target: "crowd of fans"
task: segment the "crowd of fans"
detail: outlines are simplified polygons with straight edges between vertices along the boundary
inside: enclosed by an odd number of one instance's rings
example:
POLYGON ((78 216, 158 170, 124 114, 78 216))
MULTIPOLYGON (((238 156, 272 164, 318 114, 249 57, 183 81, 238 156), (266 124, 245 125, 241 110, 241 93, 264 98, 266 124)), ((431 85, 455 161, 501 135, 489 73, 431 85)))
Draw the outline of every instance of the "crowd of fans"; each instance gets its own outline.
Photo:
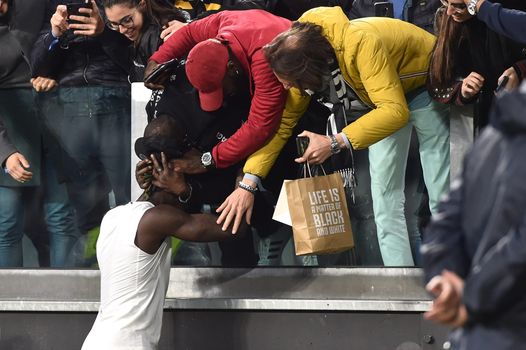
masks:
MULTIPOLYGON (((517 34, 521 13, 481 0, 476 4, 474 15, 463 1, 392 2, 392 18, 371 18, 379 13, 374 1, 284 1, 174 2, 162 0, 115 0, 91 1, 76 10, 65 2, 52 0, 28 6, 28 2, 1 1, 0 40, 11 46, 2 57, 0 153, 4 171, 0 178, 0 266, 23 266, 22 235, 29 235, 37 249, 41 266, 92 266, 101 220, 109 208, 130 202, 130 158, 130 82, 140 82, 162 63, 174 59, 181 62, 172 72, 145 84, 154 90, 144 117, 149 122, 165 115, 178 120, 186 144, 185 153, 170 161, 170 168, 183 175, 187 184, 180 198, 192 197, 187 212, 215 212, 221 229, 236 232, 244 221, 253 228, 243 239, 219 243, 220 263, 225 266, 277 265, 288 258, 282 254, 290 239, 292 229, 271 220, 272 211, 283 180, 298 177, 294 136, 307 136, 311 144, 297 162, 322 163, 333 172, 351 170, 359 184, 347 191, 356 245, 353 251, 331 256, 303 257, 294 263, 306 265, 356 265, 419 266, 422 231, 426 216, 437 213, 439 198, 448 191, 450 174, 449 105, 473 105, 474 134, 489 124, 489 111, 498 85, 506 79, 506 90, 516 89, 526 72, 524 42, 517 34), (411 201, 421 204, 419 212, 407 211, 411 201)), ((174 264, 211 264, 210 245, 174 241, 174 264)), ((151 189, 153 166, 147 153, 137 167, 137 180, 142 189, 151 189)))
MULTIPOLYGON (((521 1, 449 0, 416 2, 334 1, 237 1, 95 0, 73 3, 54 0, 0 0, 0 161, 4 171, 0 175, 0 267, 19 267, 24 265, 23 236, 29 236, 38 250, 41 267, 91 266, 100 262, 103 292, 117 282, 134 294, 135 282, 126 281, 140 271, 155 304, 144 313, 161 311, 170 263, 210 265, 209 245, 189 242, 217 242, 221 266, 279 265, 293 230, 270 219, 283 179, 298 178, 299 164, 306 162, 343 175, 356 243, 354 250, 334 255, 302 257, 294 263, 305 265, 354 265, 421 266, 423 260, 428 290, 437 297, 427 318, 462 329, 453 339, 456 349, 518 348, 526 341, 520 326, 523 316, 525 287, 523 149, 525 87, 518 88, 526 73, 525 6, 521 1), (474 144, 450 190, 450 148, 454 143, 449 121, 451 105, 472 106, 474 144), (143 117, 149 122, 143 137, 131 141, 130 83, 145 80, 145 85, 153 90, 143 117), (130 195, 131 143, 138 158, 134 176, 144 194, 137 200, 130 195), (303 155, 295 154, 295 136, 310 139, 303 155), (408 212, 409 201, 423 202, 418 213, 408 212), (426 211, 433 217, 424 234, 426 211), (422 170, 417 177, 405 175, 414 168, 422 170), (410 186, 411 180, 423 186, 410 186), (449 194, 439 206, 440 197, 449 194)), ((101 313, 84 348, 94 348, 107 330, 101 313)), ((160 320, 140 338, 153 345, 159 338, 160 320)), ((102 302, 111 310, 115 301, 109 293, 102 302)))

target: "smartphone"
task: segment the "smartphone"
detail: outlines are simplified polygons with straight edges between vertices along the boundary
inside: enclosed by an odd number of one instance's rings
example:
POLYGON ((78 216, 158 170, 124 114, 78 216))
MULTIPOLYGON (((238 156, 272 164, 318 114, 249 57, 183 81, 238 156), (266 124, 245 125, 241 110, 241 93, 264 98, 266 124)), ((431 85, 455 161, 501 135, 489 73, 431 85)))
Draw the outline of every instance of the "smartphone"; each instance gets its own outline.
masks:
POLYGON ((299 136, 296 138, 296 142, 297 152, 299 157, 303 156, 303 155, 309 144, 309 138, 305 136, 299 136))
POLYGON ((385 1, 387 2, 376 2, 374 3, 375 15, 377 17, 388 17, 393 18, 394 16, 393 3, 389 2, 385 1))
POLYGON ((92 5, 91 1, 86 3, 72 3, 66 4, 68 16, 67 22, 70 24, 79 24, 83 23, 75 20, 72 20, 68 18, 73 15, 76 16, 81 16, 88 17, 90 16, 86 13, 82 13, 78 11, 82 8, 92 9, 92 5))
POLYGON ((154 69, 148 76, 144 78, 144 82, 147 83, 155 83, 160 76, 166 73, 174 70, 179 66, 181 62, 176 59, 172 59, 168 61, 161 64, 154 69))
POLYGON ((506 86, 509 80, 509 78, 508 76, 504 76, 501 82, 499 83, 494 92, 496 94, 502 91, 506 86))

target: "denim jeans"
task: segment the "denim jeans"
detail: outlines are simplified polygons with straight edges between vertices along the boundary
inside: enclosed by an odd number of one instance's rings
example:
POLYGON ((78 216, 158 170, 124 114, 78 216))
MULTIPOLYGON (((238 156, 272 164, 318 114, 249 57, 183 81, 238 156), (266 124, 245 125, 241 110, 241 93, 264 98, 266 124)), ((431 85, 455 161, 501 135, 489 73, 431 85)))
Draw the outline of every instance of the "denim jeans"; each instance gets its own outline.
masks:
MULTIPOLYGON (((44 159, 45 170, 43 174, 42 185, 45 186, 44 209, 45 220, 47 224, 47 230, 50 235, 50 266, 55 267, 66 267, 69 253, 78 239, 79 235, 75 223, 74 213, 69 201, 67 191, 64 184, 58 184, 56 172, 50 161, 44 159)), ((22 243, 24 222, 24 199, 35 191, 35 187, 16 187, 0 186, 0 197, 2 201, 0 208, 0 267, 21 267, 23 263, 22 243)))
POLYGON ((79 222, 79 228, 84 232, 99 224, 105 210, 98 210, 100 206, 108 206, 107 193, 112 189, 114 193, 116 205, 124 204, 130 201, 130 173, 131 111, 130 92, 129 88, 123 87, 89 86, 91 87, 61 87, 59 93, 64 115, 61 123, 60 140, 67 154, 65 167, 76 169, 68 184, 72 204, 75 208, 79 222), (97 211, 96 218, 89 218, 97 211))
POLYGON ((414 126, 419 142, 419 150, 424 180, 429 196, 429 206, 432 214, 436 213, 440 197, 449 189, 450 160, 449 129, 449 108, 432 100, 426 90, 413 96, 407 96, 410 113, 409 123, 393 134, 369 147, 369 157, 373 206, 378 238, 383 261, 385 266, 411 266, 415 264, 413 254, 418 260, 418 253, 421 237, 415 225, 408 225, 404 212, 405 197, 404 190, 407 158, 412 131, 414 126))

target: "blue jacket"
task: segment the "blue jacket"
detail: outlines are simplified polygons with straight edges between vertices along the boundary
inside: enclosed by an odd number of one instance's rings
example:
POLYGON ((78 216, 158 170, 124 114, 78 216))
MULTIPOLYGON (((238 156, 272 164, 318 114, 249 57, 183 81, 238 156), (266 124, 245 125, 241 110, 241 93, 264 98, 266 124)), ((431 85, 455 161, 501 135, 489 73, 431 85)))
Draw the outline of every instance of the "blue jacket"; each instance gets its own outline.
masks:
POLYGON ((453 184, 451 193, 441 204, 439 211, 425 232, 422 252, 425 275, 427 282, 445 269, 455 272, 465 280, 463 301, 468 311, 469 323, 462 331, 458 349, 467 350, 497 349, 502 350, 523 349, 526 342, 526 180, 526 119, 523 112, 526 108, 526 84, 520 90, 503 96, 498 102, 492 114, 492 122, 476 141, 472 150, 465 159, 463 176, 453 184))
POLYGON ((526 37, 524 34, 526 31, 526 12, 503 8, 501 4, 497 3, 492 3, 488 1, 484 1, 481 5, 477 16, 479 20, 485 22, 488 27, 498 33, 508 37, 517 42, 526 43, 526 37))

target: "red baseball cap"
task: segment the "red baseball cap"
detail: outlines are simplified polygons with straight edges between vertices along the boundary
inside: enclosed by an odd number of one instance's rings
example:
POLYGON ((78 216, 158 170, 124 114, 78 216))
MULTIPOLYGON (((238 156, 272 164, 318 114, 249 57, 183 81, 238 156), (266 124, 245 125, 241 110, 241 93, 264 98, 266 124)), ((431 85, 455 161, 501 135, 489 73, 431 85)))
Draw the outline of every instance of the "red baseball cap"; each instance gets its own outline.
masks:
POLYGON ((223 102, 223 80, 226 73, 229 54, 227 47, 217 39, 209 39, 196 44, 189 53, 186 62, 186 70, 187 76, 191 84, 198 90, 201 108, 205 111, 214 111, 220 108, 223 102))

